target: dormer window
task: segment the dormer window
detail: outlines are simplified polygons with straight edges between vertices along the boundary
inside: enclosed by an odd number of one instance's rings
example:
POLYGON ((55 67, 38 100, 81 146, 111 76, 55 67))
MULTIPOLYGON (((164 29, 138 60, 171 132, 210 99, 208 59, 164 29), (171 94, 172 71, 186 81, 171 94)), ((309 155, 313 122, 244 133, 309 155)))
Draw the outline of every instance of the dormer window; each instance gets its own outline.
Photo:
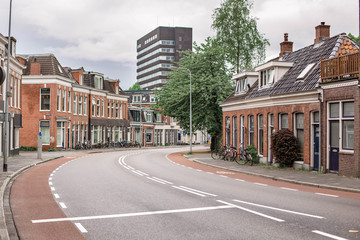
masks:
POLYGON ((267 69, 260 72, 259 82, 260 86, 260 88, 262 87, 271 86, 274 82, 274 69, 272 68, 268 69, 267 69))
POLYGON ((257 67, 255 69, 258 75, 258 85, 260 89, 263 88, 267 88, 273 86, 274 83, 278 82, 289 69, 293 66, 293 62, 288 62, 280 61, 274 60, 276 61, 271 61, 257 67))
POLYGON ((133 101, 131 102, 136 103, 140 103, 141 101, 141 96, 139 95, 133 95, 133 101))
POLYGON ((238 94, 242 93, 247 91, 247 78, 245 78, 243 79, 237 80, 236 83, 236 87, 235 92, 238 94))

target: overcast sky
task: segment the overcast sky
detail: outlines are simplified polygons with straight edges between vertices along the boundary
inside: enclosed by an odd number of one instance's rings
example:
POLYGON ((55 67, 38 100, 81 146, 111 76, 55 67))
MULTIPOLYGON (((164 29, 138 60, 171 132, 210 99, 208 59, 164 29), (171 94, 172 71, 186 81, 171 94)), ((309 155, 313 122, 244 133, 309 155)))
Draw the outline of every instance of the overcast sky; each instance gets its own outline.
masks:
MULTIPOLYGON (((11 33, 17 40, 17 54, 34 54, 53 53, 63 66, 74 68, 84 67, 86 70, 100 72, 113 79, 120 79, 122 88, 127 89, 136 82, 136 40, 159 26, 177 26, 193 28, 193 42, 202 43, 206 37, 215 35, 211 28, 213 10, 220 6, 221 0, 89 0, 14 0, 12 11, 12 26, 11 33)), ((313 44, 315 36, 315 27, 323 21, 331 26, 331 36, 344 32, 359 35, 359 6, 358 0, 255 0, 252 11, 252 15, 258 18, 258 28, 270 42, 271 46, 267 47, 267 59, 278 56, 279 50, 279 44, 283 39, 283 33, 289 33, 289 41, 294 41, 294 50, 313 44)), ((8 36, 9 0, 0 0, 0 31, 4 36, 8 36)))

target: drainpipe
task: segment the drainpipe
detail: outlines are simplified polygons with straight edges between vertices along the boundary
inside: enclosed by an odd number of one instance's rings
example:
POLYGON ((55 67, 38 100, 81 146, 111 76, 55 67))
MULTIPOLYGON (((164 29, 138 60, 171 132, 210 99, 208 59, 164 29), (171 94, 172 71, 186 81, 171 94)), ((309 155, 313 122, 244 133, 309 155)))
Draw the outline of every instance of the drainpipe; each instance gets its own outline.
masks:
POLYGON ((321 142, 322 143, 321 139, 322 133, 322 127, 321 123, 322 119, 322 113, 321 109, 322 105, 322 97, 320 92, 318 93, 319 107, 319 165, 318 172, 321 173, 321 154, 322 146, 321 142))

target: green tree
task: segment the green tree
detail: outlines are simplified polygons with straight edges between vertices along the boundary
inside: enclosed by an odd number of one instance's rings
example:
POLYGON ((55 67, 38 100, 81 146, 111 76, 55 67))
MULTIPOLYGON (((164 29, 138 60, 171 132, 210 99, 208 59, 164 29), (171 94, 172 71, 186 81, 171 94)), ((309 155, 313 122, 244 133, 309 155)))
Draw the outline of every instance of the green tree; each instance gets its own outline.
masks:
POLYGON ((269 41, 265 39, 263 34, 258 32, 256 18, 249 15, 253 4, 251 0, 225 0, 220 7, 215 9, 213 15, 212 14, 213 20, 212 28, 216 31, 216 36, 219 40, 221 45, 225 50, 226 54, 226 60, 232 65, 232 69, 238 73, 244 70, 251 70, 265 59, 265 50, 267 45, 269 45, 269 41))
POLYGON ((350 33, 347 35, 355 42, 359 45, 359 37, 360 36, 356 37, 350 33))
POLYGON ((231 75, 226 67, 226 63, 223 50, 212 38, 207 38, 203 44, 199 45, 194 43, 194 52, 189 50, 181 53, 185 56, 179 61, 179 68, 174 68, 169 75, 169 79, 166 85, 162 89, 157 91, 158 102, 156 108, 163 109, 163 113, 168 116, 174 117, 180 122, 180 126, 189 134, 190 126, 189 112, 190 106, 190 73, 186 69, 190 70, 191 74, 192 90, 192 131, 205 130, 212 136, 212 150, 220 142, 222 135, 222 110, 219 104, 230 94, 233 89, 231 82, 231 75))
POLYGON ((135 84, 128 89, 128 91, 132 91, 143 90, 138 82, 135 83, 135 84))

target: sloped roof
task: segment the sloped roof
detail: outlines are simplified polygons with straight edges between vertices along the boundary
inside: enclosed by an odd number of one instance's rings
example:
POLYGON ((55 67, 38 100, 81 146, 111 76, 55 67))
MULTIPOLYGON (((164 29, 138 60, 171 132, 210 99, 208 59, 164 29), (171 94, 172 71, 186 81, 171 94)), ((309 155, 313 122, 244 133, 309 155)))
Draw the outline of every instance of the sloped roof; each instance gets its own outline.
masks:
POLYGON ((335 36, 323 41, 318 44, 314 44, 303 48, 291 53, 284 55, 283 58, 277 58, 270 61, 279 61, 292 62, 293 66, 285 73, 281 79, 277 81, 274 85, 268 88, 264 88, 260 89, 258 86, 258 81, 252 86, 246 94, 236 96, 233 92, 223 103, 223 104, 266 96, 272 96, 307 91, 316 89, 321 77, 321 59, 327 59, 336 56, 344 39, 351 43, 353 48, 359 49, 360 48, 343 33, 335 36), (314 65, 304 79, 300 81, 296 79, 300 74, 308 65, 314 63, 314 65))
POLYGON ((23 73, 23 75, 30 75, 30 68, 31 62, 36 62, 40 63, 40 71, 41 75, 56 75, 61 76, 67 78, 69 78, 69 76, 53 54, 46 54, 42 55, 20 55, 26 59, 25 66, 26 67, 23 73))

